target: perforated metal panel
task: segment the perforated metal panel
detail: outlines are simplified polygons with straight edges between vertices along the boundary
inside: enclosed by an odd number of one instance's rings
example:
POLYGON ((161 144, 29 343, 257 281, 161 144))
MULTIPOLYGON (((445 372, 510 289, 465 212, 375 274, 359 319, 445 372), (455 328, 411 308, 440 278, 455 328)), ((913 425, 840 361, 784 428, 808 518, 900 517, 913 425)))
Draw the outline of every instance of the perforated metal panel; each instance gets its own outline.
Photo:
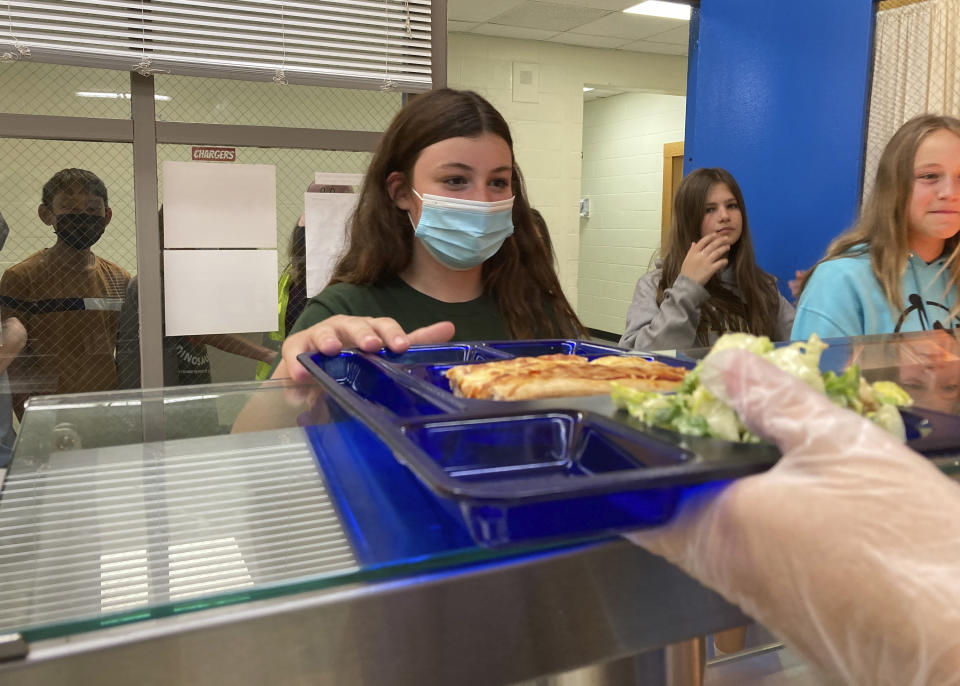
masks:
POLYGON ((0 501, 0 632, 79 620, 92 621, 169 605, 167 612, 210 596, 352 571, 358 567, 301 430, 291 430, 59 452, 40 463, 15 461, 0 501))

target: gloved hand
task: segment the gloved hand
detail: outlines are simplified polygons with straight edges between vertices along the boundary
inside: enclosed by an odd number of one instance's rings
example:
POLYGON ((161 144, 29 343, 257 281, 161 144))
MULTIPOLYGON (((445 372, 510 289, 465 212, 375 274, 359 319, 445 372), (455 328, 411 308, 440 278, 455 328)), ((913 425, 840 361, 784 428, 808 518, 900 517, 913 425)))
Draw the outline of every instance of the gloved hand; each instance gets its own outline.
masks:
POLYGON ((739 349, 713 355, 702 371, 701 381, 711 392, 733 405, 751 430, 779 445, 784 457, 767 473, 693 490, 674 520, 664 527, 627 534, 629 539, 663 556, 773 630, 819 668, 852 684, 960 684, 960 486, 877 426, 850 411, 836 407, 826 397, 767 362, 739 349))

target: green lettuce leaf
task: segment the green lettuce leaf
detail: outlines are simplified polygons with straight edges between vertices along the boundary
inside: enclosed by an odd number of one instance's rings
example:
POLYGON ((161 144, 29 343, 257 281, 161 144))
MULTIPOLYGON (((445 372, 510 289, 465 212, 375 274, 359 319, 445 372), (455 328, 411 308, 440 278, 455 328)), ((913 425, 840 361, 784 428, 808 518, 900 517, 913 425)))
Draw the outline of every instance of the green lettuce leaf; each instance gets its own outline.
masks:
POLYGON ((691 370, 674 393, 640 391, 614 383, 611 392, 615 404, 646 424, 688 435, 720 438, 731 441, 759 442, 759 438, 748 430, 734 409, 719 400, 700 384, 700 372, 706 359, 720 351, 728 349, 746 349, 758 355, 825 394, 836 404, 864 415, 904 441, 905 429, 897 407, 912 404, 910 396, 895 383, 883 381, 870 385, 862 378, 859 365, 852 365, 839 375, 832 372, 821 374, 819 370, 820 358, 827 345, 814 333, 808 341, 792 343, 778 348, 766 337, 734 332, 720 337, 706 357, 691 370))

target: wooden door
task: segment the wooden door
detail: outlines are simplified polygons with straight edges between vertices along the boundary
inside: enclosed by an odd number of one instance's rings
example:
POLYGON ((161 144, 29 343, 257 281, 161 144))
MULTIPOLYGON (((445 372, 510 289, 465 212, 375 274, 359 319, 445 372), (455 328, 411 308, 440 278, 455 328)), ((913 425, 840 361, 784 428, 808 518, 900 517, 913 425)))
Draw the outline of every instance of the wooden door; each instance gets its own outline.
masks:
POLYGON ((673 199, 676 189, 683 177, 684 145, 683 141, 667 143, 663 145, 663 185, 662 208, 661 237, 661 251, 665 250, 668 238, 672 217, 673 199))

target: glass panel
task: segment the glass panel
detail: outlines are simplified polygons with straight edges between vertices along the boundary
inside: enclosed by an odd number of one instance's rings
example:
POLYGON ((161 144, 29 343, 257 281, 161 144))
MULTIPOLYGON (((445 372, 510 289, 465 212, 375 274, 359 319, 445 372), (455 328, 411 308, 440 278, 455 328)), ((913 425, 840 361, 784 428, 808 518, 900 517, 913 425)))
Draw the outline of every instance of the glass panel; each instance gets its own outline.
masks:
MULTIPOLYGON (((883 380, 894 381, 910 393, 915 405, 949 414, 960 414, 960 341, 952 331, 942 330, 864 336, 848 339, 827 339, 828 347, 822 354, 820 367, 823 372, 830 370, 839 372, 854 364, 858 364, 865 378, 871 382, 883 380)), ((697 348, 682 351, 681 356, 699 360, 709 352, 710 348, 697 348)))
POLYGON ((304 86, 193 77, 159 75, 155 77, 157 104, 157 119, 161 121, 293 127, 343 130, 384 131, 402 104, 402 94, 394 92, 304 86))
POLYGON ((124 71, 62 66, 25 61, 17 62, 0 62, 0 112, 15 114, 35 114, 78 117, 130 119, 130 74, 124 71))
POLYGON ((520 550, 493 551, 476 547, 463 527, 433 498, 370 431, 328 402, 316 385, 267 382, 73 396, 40 399, 27 408, 21 438, 0 502, 0 584, 0 630, 20 630, 29 641, 179 613, 465 562, 517 554, 520 550), (227 426, 216 427, 201 418, 218 413, 227 426), (214 436, 222 428, 234 433, 214 436))
MULTIPOLYGON (((902 386, 911 396, 915 407, 942 413, 952 420, 951 415, 960 415, 960 342, 952 330, 931 330, 919 332, 863 336, 846 339, 827 339, 828 347, 821 356, 820 368, 823 373, 829 370, 839 372, 854 364, 859 365, 863 376, 869 382, 892 381, 902 386)), ((955 449, 955 428, 945 422, 942 426, 933 425, 936 442, 942 442, 951 447, 937 450, 937 456, 930 460, 947 474, 960 474, 960 456, 955 449)), ((699 360, 709 353, 709 347, 681 351, 679 356, 699 360)), ((912 438, 911 419, 906 417, 908 439, 912 438)))
MULTIPOLYGON (((113 390, 117 387, 114 354, 117 341, 118 318, 130 273, 136 270, 136 242, 134 222, 132 152, 131 144, 0 139, 0 158, 10 162, 5 173, 0 207, 10 232, 2 251, 0 291, 5 342, 24 347, 6 371, 13 394, 13 406, 19 418, 26 399, 50 394, 113 390)), ((0 396, 7 402, 0 409, 0 446, 11 437, 12 429, 8 424, 11 400, 9 393, 0 396)), ((0 452, 0 466, 7 461, 0 452)))

